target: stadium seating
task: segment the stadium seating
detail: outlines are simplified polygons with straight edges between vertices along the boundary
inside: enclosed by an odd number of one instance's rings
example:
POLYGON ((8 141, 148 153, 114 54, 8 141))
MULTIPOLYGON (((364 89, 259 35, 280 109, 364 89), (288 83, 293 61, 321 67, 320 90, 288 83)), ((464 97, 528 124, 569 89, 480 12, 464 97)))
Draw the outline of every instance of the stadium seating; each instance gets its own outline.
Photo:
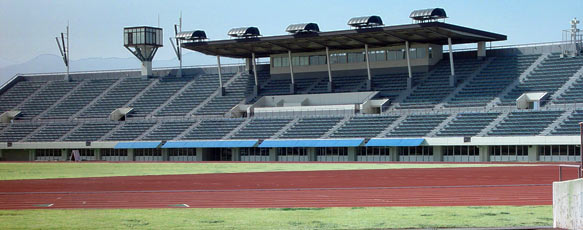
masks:
POLYGON ((544 129, 560 116, 563 111, 516 111, 510 113, 505 119, 492 130, 489 133, 490 136, 494 136, 531 135, 537 135, 541 133, 544 129))
POLYGON ((186 84, 193 79, 191 78, 182 77, 182 78, 169 77, 160 79, 154 86, 147 91, 139 98, 133 103, 129 106, 134 109, 130 116, 133 117, 144 117, 148 115, 161 105, 165 103, 166 101, 186 84))
POLYGON ((85 111, 81 113, 80 118, 108 118, 109 114, 116 109, 123 107, 127 103, 134 97, 139 93, 145 89, 154 79, 130 78, 125 78, 124 80, 108 92, 94 104, 85 111))
POLYGON ((164 121, 155 129, 147 134, 143 139, 146 140, 172 140, 178 137, 182 133, 195 123, 194 121, 164 121))
POLYGON ((249 85, 252 83, 250 75, 244 75, 234 80, 225 90, 225 95, 221 96, 217 96, 213 98, 206 104, 196 111, 195 110, 195 115, 223 115, 236 105, 241 102, 245 99, 245 95, 249 95, 252 91, 252 85, 249 85))
MULTIPOLYGON (((415 90, 400 103, 399 108, 430 108, 441 102, 456 88, 449 86, 449 78, 451 73, 449 60, 441 60, 434 68, 433 73, 417 86, 415 90)), ((483 61, 474 59, 458 59, 454 61, 454 65, 456 76, 456 85, 461 83, 480 67, 483 61)))
POLYGON ((87 80, 87 82, 81 86, 68 97, 59 104, 49 111, 42 116, 42 118, 61 119, 67 119, 69 118, 83 108, 92 101, 115 82, 117 79, 97 79, 93 80, 87 80))
POLYGON ((111 136, 108 137, 104 140, 135 140, 154 125, 157 123, 154 121, 127 121, 123 122, 121 127, 113 132, 111 136))
POLYGON ((43 82, 31 81, 18 81, 14 86, 10 87, 7 91, 0 95, 0 101, 3 103, 0 103, 0 112, 4 112, 15 108, 19 104, 26 100, 28 98, 43 85, 47 83, 43 82))
POLYGON ((282 134, 279 138, 319 138, 336 125, 343 117, 307 117, 305 118, 300 118, 296 124, 282 134))
POLYGON ((44 126, 37 132, 34 135, 27 139, 27 141, 36 142, 47 142, 56 141, 58 140, 70 131, 75 127, 77 126, 77 124, 71 123, 51 123, 44 126))
MULTIPOLYGON (((156 116, 184 116, 191 112, 195 108, 212 94, 216 91, 219 85, 218 80, 218 75, 212 75, 206 74, 199 76, 195 77, 194 82, 186 89, 182 93, 177 96, 157 113, 156 116)), ((223 75, 224 78, 223 81, 227 81, 224 79, 230 79, 231 75, 223 75)))
POLYGON ((488 113, 461 113, 457 115, 455 119, 448 124, 441 130, 435 135, 440 136, 474 136, 476 135, 498 117, 501 113, 492 112, 488 113))
POLYGON ((98 141, 108 133, 114 129, 118 124, 117 122, 88 122, 84 123, 70 134, 64 138, 64 141, 98 141))
POLYGON ((294 119, 290 119, 280 118, 282 119, 274 118, 254 118, 244 127, 235 134, 231 139, 268 139, 285 126, 294 119))
POLYGON ((551 135, 579 135, 580 133, 580 129, 579 122, 583 122, 583 110, 575 110, 572 114, 557 127, 551 132, 551 135))
POLYGON ((202 120, 199 125, 198 125, 182 138, 184 140, 211 139, 221 139, 224 137, 242 123, 245 119, 217 119, 215 120, 202 120))
POLYGON ((41 126, 40 124, 34 123, 26 123, 22 122, 22 123, 18 122, 20 123, 15 123, 11 124, 7 127, 3 129, 1 134, 0 132, 0 141, 3 142, 15 142, 20 141, 28 135, 33 132, 41 126))
POLYGON ((514 105, 517 98, 525 92, 547 92, 551 95, 568 81, 571 76, 583 66, 583 57, 573 57, 561 58, 559 54, 552 54, 546 59, 522 82, 501 99, 501 105, 514 105))
POLYGON ((506 86, 510 84, 516 80, 540 55, 518 55, 520 56, 497 57, 483 69, 481 70, 479 74, 457 93, 451 100, 446 103, 445 107, 484 107, 504 90, 506 86))
POLYGON ((22 113, 20 119, 26 120, 30 120, 40 114, 64 96, 80 83, 79 81, 66 81, 59 80, 55 81, 49 81, 46 86, 46 87, 24 103, 24 105, 19 109, 22 113))
POLYGON ((353 117, 349 120, 341 127, 332 134, 331 133, 331 137, 346 138, 355 137, 353 138, 361 137, 365 137, 370 138, 375 137, 378 135, 398 118, 398 116, 393 116, 383 115, 381 116, 357 116, 353 117))
POLYGON ((390 131, 387 137, 421 137, 425 136, 435 128, 449 116, 448 114, 427 114, 425 115, 410 115, 397 126, 394 130, 390 131))

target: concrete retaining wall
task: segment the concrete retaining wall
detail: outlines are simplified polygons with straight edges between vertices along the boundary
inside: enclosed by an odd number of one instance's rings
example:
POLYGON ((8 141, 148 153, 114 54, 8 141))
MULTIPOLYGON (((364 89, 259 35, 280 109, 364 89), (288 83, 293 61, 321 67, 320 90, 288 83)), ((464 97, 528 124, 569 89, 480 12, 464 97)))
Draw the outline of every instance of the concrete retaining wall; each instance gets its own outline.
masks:
POLYGON ((578 179, 553 183, 553 215, 554 223, 552 227, 566 229, 583 229, 583 179, 578 179))

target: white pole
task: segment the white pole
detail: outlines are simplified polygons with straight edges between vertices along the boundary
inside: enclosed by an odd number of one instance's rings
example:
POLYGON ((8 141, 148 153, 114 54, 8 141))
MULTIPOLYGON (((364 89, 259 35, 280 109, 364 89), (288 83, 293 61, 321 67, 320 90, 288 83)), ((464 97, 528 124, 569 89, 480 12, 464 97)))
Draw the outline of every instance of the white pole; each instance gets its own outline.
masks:
POLYGON ((412 74, 410 61, 410 57, 409 52, 410 52, 409 43, 407 40, 405 43, 405 48, 407 64, 408 72, 408 89, 411 89, 412 87, 412 74))
POLYGON ((331 68, 330 59, 329 49, 330 48, 326 47, 326 52, 327 68, 328 72, 329 82, 332 82, 331 68))
POLYGON ((367 71, 368 79, 369 81, 372 80, 370 68, 369 55, 368 48, 368 44, 365 44, 365 55, 367 71))
POLYGON ((69 22, 68 22, 66 30, 67 34, 67 48, 66 46, 67 52, 67 78, 69 81, 70 75, 69 77, 70 73, 69 74, 70 70, 70 54, 69 37, 69 22))
POLYGON ((455 76, 454 63, 452 51, 452 42, 450 37, 448 37, 449 56, 450 64, 450 69, 451 73, 450 80, 450 86, 454 86, 455 82, 454 77, 455 76))
POLYGON ((220 56, 217 55, 218 70, 219 80, 219 88, 223 88, 222 76, 221 65, 220 60, 220 56))
POLYGON ((291 84, 293 85, 295 83, 294 78, 294 73, 293 69, 292 60, 291 50, 288 50, 288 61, 290 70, 291 80, 291 84))
POLYGON ((253 70, 254 74, 255 86, 258 86, 258 79, 257 75, 256 66, 255 53, 252 53, 252 60, 253 70))

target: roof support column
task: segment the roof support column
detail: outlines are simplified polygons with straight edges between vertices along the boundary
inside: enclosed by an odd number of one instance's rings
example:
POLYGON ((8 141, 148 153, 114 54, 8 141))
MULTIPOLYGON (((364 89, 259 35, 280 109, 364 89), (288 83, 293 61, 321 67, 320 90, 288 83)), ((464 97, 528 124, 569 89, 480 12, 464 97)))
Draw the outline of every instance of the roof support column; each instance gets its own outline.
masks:
POLYGON ((368 44, 365 44, 365 53, 366 65, 368 78, 367 81, 366 90, 371 90, 372 83, 372 79, 370 67, 369 54, 368 48, 368 44))
POLYGON ((481 41, 477 43, 477 58, 480 60, 484 59, 486 56, 486 43, 483 41, 481 41))
POLYGON ((291 50, 288 50, 288 62, 290 70, 291 81, 290 90, 290 94, 295 94, 295 83, 293 67, 292 60, 291 50))
POLYGON ((408 72, 407 84, 407 88, 409 91, 412 87, 412 74, 410 60, 410 54, 409 42, 407 41, 405 41, 405 46, 406 56, 408 72))
POLYGON ((329 81, 328 84, 328 92, 332 92, 333 90, 333 86, 331 70, 330 56, 329 51, 329 47, 326 47, 326 58, 328 74, 329 81))
POLYGON ((452 51, 452 44, 451 37, 448 37, 449 56, 450 64, 450 68, 451 74, 449 78, 449 85, 452 87, 456 86, 455 85, 455 76, 454 63, 452 51))
POLYGON ((220 56, 217 55, 217 63, 218 67, 217 68, 219 79, 219 94, 220 96, 224 96, 225 92, 223 85, 222 76, 222 71, 221 67, 220 56))
POLYGON ((254 78, 255 84, 253 90, 253 95, 256 96, 259 94, 258 75, 257 77, 256 62, 255 53, 252 53, 252 63, 254 78))

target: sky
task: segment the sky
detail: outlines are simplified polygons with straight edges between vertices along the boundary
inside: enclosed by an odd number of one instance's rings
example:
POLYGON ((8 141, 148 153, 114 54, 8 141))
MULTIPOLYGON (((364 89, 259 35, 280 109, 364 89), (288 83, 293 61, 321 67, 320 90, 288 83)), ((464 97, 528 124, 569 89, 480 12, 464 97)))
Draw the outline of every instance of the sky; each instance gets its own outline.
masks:
POLYGON ((60 55, 54 37, 65 31, 66 24, 70 23, 71 60, 100 57, 105 58, 112 57, 125 58, 133 56, 123 46, 122 34, 123 27, 140 25, 159 26, 164 29, 165 43, 156 55, 156 59, 167 60, 175 57, 167 37, 173 35, 173 25, 177 23, 181 11, 183 16, 183 30, 191 30, 200 29, 205 31, 210 40, 228 39, 227 32, 232 27, 255 26, 259 28, 262 35, 278 35, 285 34, 285 28, 290 24, 309 22, 318 22, 321 31, 348 29, 347 22, 352 17, 371 15, 380 15, 386 25, 410 24, 409 14, 412 10, 439 7, 445 9, 449 18, 445 22, 507 35, 509 40, 493 43, 494 46, 558 41, 562 40, 562 30, 568 29, 570 20, 574 17, 583 19, 583 0, 514 0, 510 1, 496 0, 481 1, 467 0, 430 1, 360 0, 321 1, 311 0, 268 0, 226 1, 222 0, 202 1, 196 0, 186 1, 108 0, 0 0, 0 60, 12 63, 21 63, 43 54, 60 55))

